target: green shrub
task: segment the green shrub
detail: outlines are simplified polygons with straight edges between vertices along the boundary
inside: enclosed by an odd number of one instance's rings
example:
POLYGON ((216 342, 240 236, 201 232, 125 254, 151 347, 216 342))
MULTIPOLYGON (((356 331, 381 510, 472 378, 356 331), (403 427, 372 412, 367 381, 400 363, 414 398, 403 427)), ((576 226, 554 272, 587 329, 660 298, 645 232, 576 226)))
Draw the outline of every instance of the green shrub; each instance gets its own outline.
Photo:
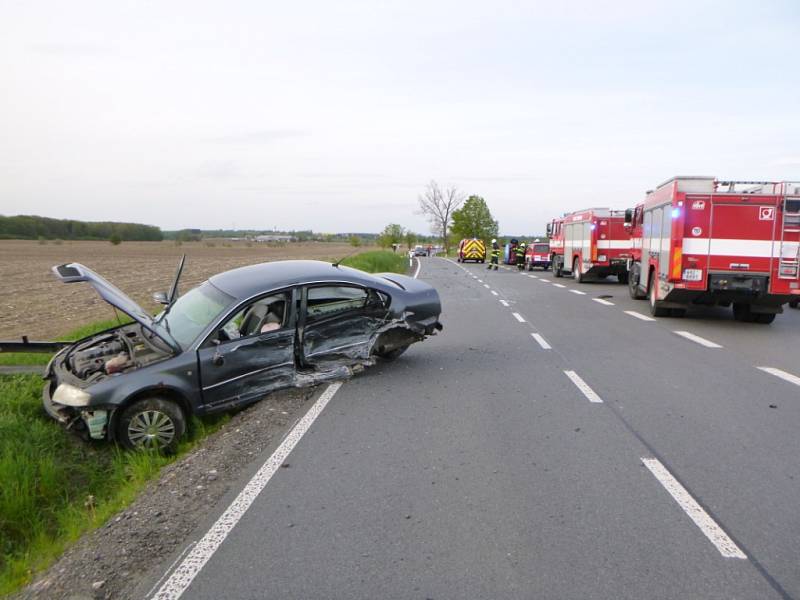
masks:
POLYGON ((109 238, 109 242, 113 245, 118 245, 122 243, 122 239, 120 235, 116 233, 112 233, 110 237, 109 238))

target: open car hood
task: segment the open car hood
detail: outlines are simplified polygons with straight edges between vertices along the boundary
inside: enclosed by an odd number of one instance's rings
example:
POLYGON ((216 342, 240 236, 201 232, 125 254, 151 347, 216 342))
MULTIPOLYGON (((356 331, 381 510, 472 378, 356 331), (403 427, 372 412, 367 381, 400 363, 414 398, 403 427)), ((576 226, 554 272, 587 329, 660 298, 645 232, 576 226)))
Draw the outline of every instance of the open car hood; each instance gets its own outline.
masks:
POLYGON ((168 334, 164 328, 158 325, 150 315, 128 296, 107 280, 89 268, 79 263, 70 263, 52 267, 52 272, 64 283, 88 282, 93 286, 102 299, 129 316, 142 326, 159 337, 173 350, 179 351, 180 347, 174 339, 168 334))

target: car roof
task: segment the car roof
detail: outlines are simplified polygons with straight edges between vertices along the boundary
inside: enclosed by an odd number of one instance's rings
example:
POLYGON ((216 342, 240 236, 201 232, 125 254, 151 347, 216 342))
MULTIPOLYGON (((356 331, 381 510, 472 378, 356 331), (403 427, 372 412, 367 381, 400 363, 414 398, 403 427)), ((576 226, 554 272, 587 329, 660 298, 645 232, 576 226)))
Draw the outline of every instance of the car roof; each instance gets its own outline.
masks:
POLYGON ((380 279, 358 270, 343 266, 334 266, 329 262, 306 260, 289 260, 256 264, 238 268, 209 277, 209 282, 224 292, 238 299, 244 299, 265 291, 282 288, 304 283, 321 282, 344 282, 368 285, 381 283, 380 279))

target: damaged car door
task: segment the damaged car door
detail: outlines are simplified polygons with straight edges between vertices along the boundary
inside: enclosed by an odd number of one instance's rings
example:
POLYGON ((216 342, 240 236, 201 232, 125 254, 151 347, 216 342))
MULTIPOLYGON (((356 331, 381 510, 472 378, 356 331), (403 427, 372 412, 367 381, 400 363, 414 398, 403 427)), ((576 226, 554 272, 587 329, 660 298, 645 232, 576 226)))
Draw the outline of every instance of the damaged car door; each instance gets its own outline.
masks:
POLYGON ((241 306, 215 330, 198 349, 198 361, 204 406, 205 410, 221 409, 258 400, 271 391, 292 385, 295 373, 296 301, 298 290, 290 290, 265 296, 241 306))
POLYGON ((321 369, 345 364, 350 365, 368 359, 374 335, 386 321, 390 300, 388 295, 377 290, 351 285, 338 284, 308 286, 303 291, 300 335, 303 364, 321 369))

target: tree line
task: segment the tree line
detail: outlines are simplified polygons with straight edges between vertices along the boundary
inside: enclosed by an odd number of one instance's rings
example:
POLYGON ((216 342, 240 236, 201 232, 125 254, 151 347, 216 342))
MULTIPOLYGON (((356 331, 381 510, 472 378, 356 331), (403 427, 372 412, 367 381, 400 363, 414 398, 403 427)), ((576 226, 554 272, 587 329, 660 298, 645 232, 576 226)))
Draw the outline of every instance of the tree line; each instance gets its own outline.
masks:
POLYGON ((123 241, 161 241, 164 237, 160 228, 156 226, 134 223, 112 222, 91 222, 68 219, 56 219, 45 217, 24 215, 14 216, 0 216, 0 239, 52 239, 75 240, 109 240, 113 239, 123 241))

